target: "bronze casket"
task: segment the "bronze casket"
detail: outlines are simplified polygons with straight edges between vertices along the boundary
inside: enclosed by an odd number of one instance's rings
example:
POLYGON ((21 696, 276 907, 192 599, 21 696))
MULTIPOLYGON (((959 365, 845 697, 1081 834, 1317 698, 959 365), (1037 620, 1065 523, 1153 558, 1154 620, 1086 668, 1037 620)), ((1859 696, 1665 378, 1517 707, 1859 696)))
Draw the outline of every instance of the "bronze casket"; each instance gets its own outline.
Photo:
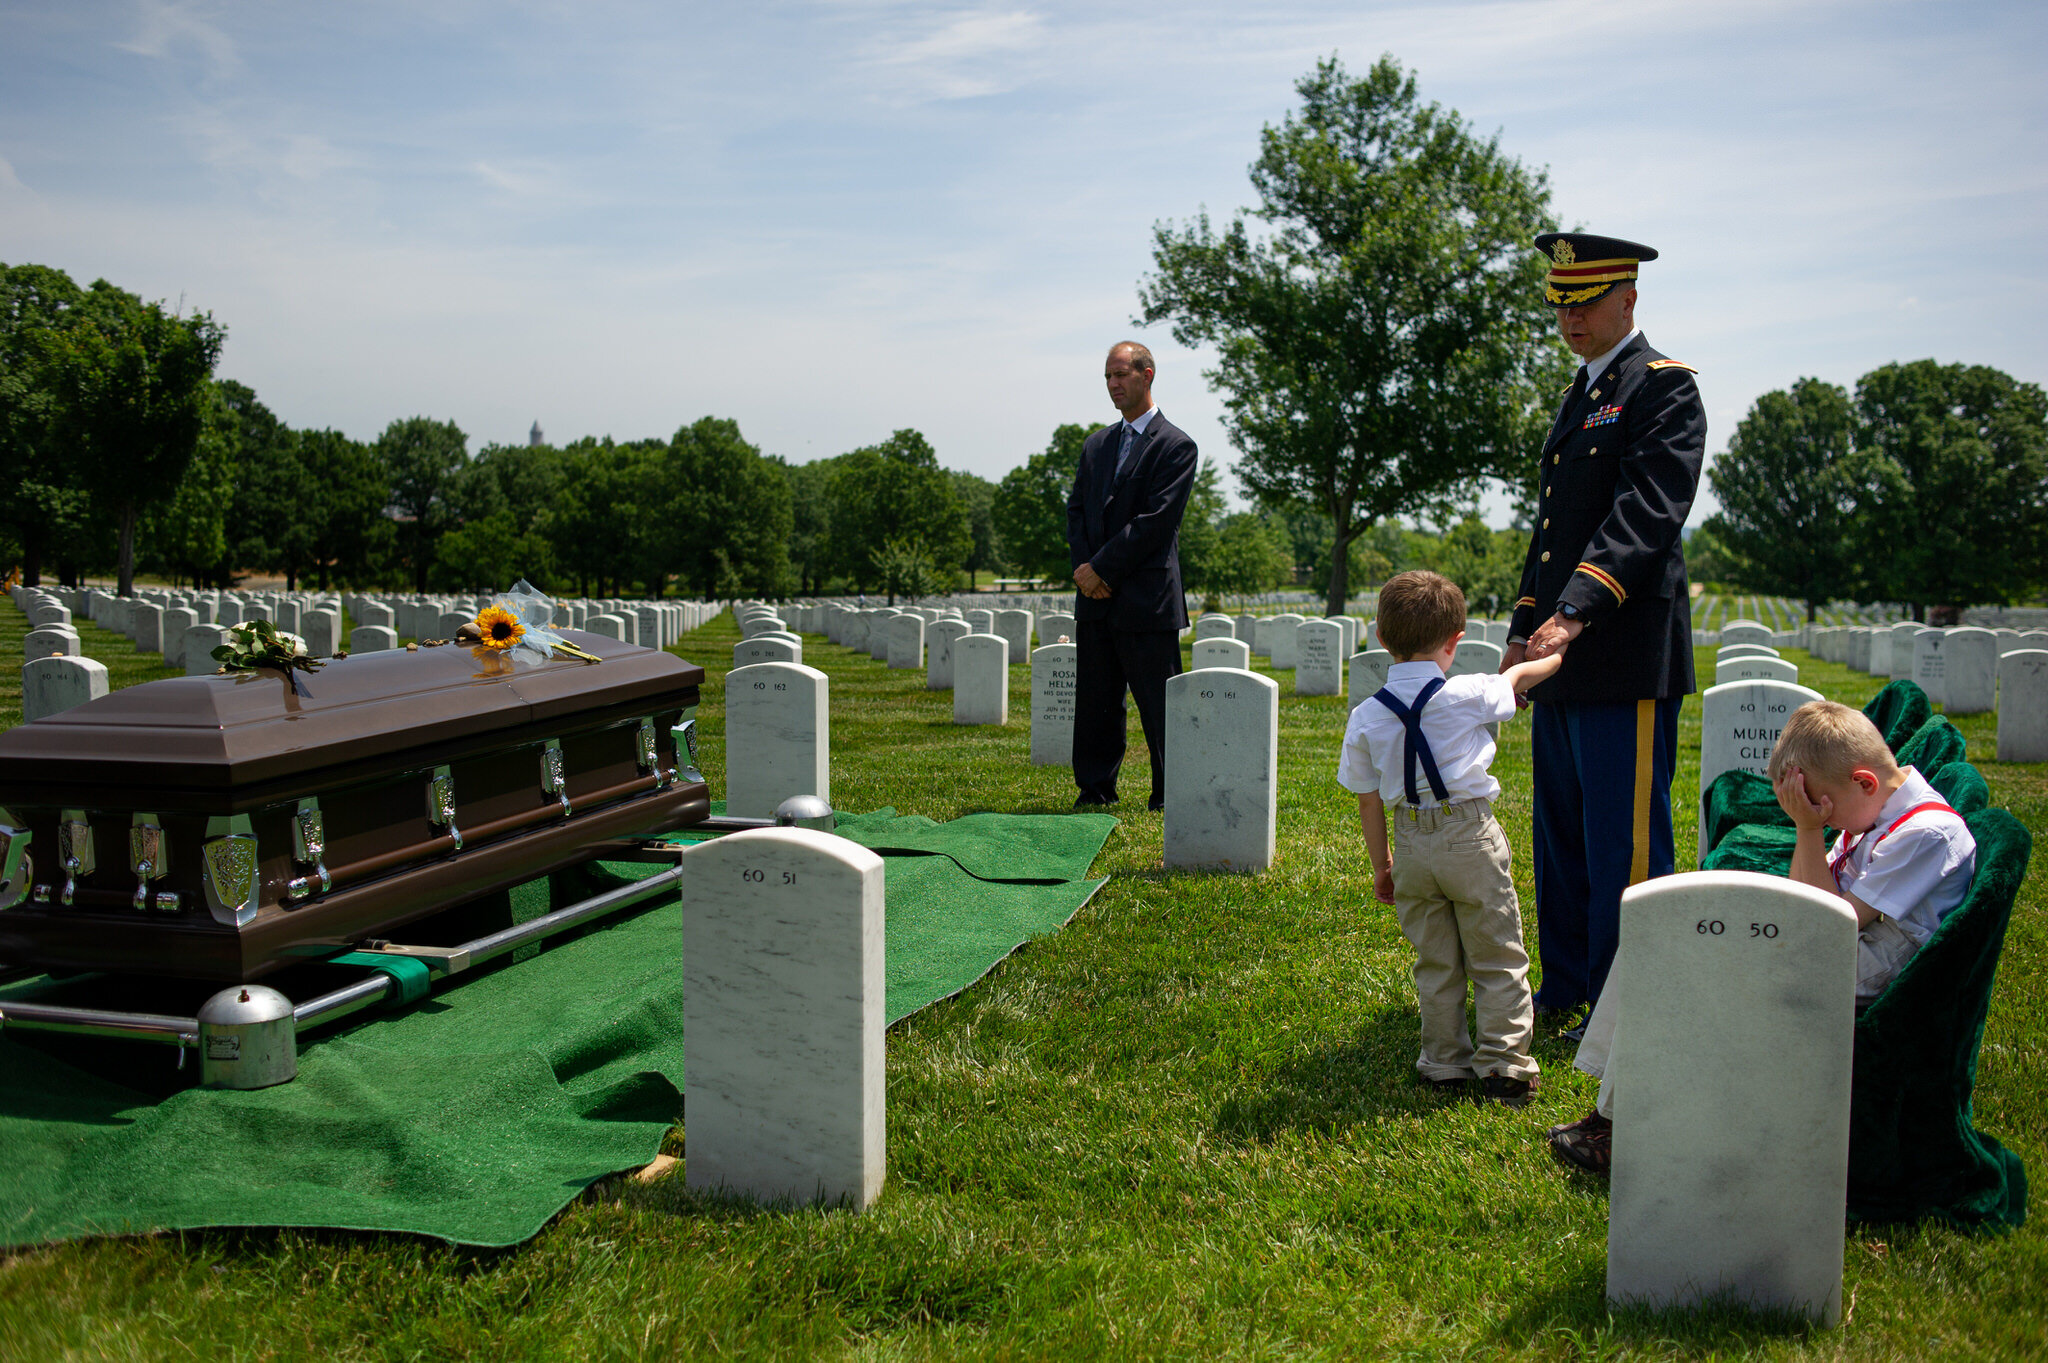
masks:
POLYGON ((599 664, 562 660, 517 666, 458 646, 352 655, 289 682, 277 669, 136 685, 0 735, 0 909, 0 963, 59 971, 94 970, 239 982, 388 933, 407 922, 591 858, 607 844, 705 820, 710 794, 686 750, 679 763, 672 728, 694 716, 704 671, 669 654, 582 633, 563 636, 604 660, 599 664))

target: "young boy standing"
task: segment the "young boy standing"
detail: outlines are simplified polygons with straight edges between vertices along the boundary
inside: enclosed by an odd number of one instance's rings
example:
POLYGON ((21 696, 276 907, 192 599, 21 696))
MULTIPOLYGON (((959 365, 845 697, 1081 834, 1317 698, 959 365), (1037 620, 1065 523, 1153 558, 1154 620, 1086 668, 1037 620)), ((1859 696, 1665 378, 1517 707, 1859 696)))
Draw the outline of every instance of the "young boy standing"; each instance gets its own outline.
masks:
POLYGON ((1538 1066, 1529 1051, 1533 1019, 1528 967, 1507 842, 1491 811, 1501 787, 1488 770, 1497 750, 1489 725, 1514 717, 1517 694, 1556 672, 1561 652, 1494 674, 1445 675, 1464 635, 1465 600, 1457 585, 1436 573, 1413 571, 1395 575, 1381 590, 1376 623, 1379 641, 1395 658, 1383 689, 1354 707, 1348 724, 1337 779, 1358 796, 1361 825, 1372 856, 1375 899, 1395 906, 1400 928, 1418 953, 1413 973, 1421 1019, 1420 1078, 1432 1087, 1461 1090, 1476 1075, 1484 1099, 1522 1107, 1537 1087, 1538 1066), (1468 981, 1479 1033, 1476 1047, 1465 1017, 1468 981), (1389 847, 1389 812, 1398 837, 1399 856, 1389 847))

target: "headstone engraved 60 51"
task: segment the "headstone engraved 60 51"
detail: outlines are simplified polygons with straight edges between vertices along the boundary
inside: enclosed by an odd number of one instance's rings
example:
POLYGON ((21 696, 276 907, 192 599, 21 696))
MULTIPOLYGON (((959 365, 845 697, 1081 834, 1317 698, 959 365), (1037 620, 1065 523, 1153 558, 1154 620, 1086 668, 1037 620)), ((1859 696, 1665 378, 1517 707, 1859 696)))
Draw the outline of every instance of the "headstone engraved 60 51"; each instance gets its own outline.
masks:
POLYGON ((880 1193, 885 1173, 884 1007, 885 993, 883 862, 874 852, 835 836, 809 829, 775 828, 730 834, 686 853, 693 871, 684 893, 685 1057, 688 1136, 684 1171, 690 1188, 727 1190, 763 1200, 840 1201, 865 1209, 880 1193))
POLYGON ((1742 872, 1693 872, 1632 886, 1622 897, 1618 966, 1610 981, 1620 1010, 1608 1069, 1615 1099, 1606 1294, 1611 1305, 1689 1306, 1723 1294, 1754 1306, 1790 1309, 1832 1326, 1840 1317, 1853 1041, 1857 930, 1854 911, 1837 896, 1785 879, 1742 872))
POLYGON ((1205 668, 1168 679, 1166 693, 1164 860, 1167 866, 1260 872, 1270 866, 1275 853, 1277 816, 1278 682, 1250 671, 1205 668))
POLYGON ((1823 699, 1820 693, 1796 684, 1764 680, 1728 682, 1710 688, 1703 694, 1699 788, 1703 795, 1699 815, 1701 855, 1705 855, 1704 794, 1717 776, 1733 768, 1766 775, 1771 750, 1792 712, 1806 703, 1823 699))
POLYGON ((1030 760, 1033 765, 1069 765, 1072 760, 1074 709, 1078 647, 1070 643, 1044 645, 1031 653, 1031 721, 1030 760))

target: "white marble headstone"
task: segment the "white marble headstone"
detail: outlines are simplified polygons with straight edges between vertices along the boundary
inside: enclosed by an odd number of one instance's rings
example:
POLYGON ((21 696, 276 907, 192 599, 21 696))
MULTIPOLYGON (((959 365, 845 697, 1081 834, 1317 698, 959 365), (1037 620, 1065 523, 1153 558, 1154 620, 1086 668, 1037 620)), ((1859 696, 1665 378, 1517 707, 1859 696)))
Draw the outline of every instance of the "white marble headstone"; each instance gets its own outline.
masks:
POLYGON ((1778 657, 1740 655, 1731 657, 1723 654, 1716 663, 1714 685, 1749 680, 1772 680, 1794 683, 1798 681, 1799 670, 1797 665, 1788 660, 1778 657))
POLYGON ((1767 680, 1729 682, 1709 688, 1701 698, 1700 800, 1698 849, 1703 859, 1707 852, 1704 825, 1704 796, 1716 777, 1735 768, 1766 776, 1771 750, 1790 715, 1804 704, 1825 699, 1820 693, 1797 684, 1767 680))
POLYGON ((93 659, 80 656, 47 656, 29 659, 21 668, 23 720, 29 722, 59 713, 110 693, 107 667, 93 659))
POLYGON ((1061 612, 1047 612, 1036 616, 1035 627, 1038 640, 1041 645, 1057 644, 1063 638, 1069 642, 1078 642, 1076 616, 1061 612))
POLYGON ((351 653, 389 651, 397 648, 397 634, 390 626, 365 625, 351 629, 349 639, 351 653))
POLYGON ((964 612, 963 618, 970 628, 970 633, 985 634, 995 633, 995 611, 984 608, 977 608, 964 612))
POLYGON ((748 639, 744 639, 733 646, 733 667, 738 668, 767 662, 799 663, 803 661, 801 645, 792 643, 782 638, 763 635, 748 639))
POLYGON ((1248 645, 1232 637, 1213 637, 1197 640, 1191 647, 1191 669, 1199 669, 1219 667, 1250 670, 1250 650, 1248 645))
POLYGON ((830 803, 829 678, 821 671, 794 662, 766 662, 733 669, 726 677, 727 808, 733 817, 772 818, 779 803, 795 795, 815 795, 830 803))
POLYGON ((968 634, 969 630, 965 623, 956 619, 941 619, 928 628, 927 673, 926 689, 951 689, 953 685, 954 663, 953 649, 958 640, 968 634))
POLYGON ((1999 684, 1996 759, 2002 762, 2048 762, 2048 650, 2025 649, 2006 654, 1999 662, 1999 684))
POLYGON ((920 614, 905 613, 887 621, 887 664, 891 669, 920 670, 925 668, 925 642, 926 622, 920 614))
POLYGON ((1841 1311, 1857 941, 1855 912, 1843 898, 1784 878, 1741 872, 1698 872, 1663 877, 1631 887, 1622 897, 1615 989, 1618 1019, 1607 1070, 1614 1106, 1607 1285, 1609 1303, 1688 1308, 1724 1293, 1755 1307, 1791 1309, 1833 1326, 1841 1311))
POLYGON ((1353 654, 1349 661, 1349 698, 1351 709, 1385 686, 1388 671, 1394 662, 1392 655, 1384 649, 1374 648, 1353 654))
POLYGON ((1031 653, 1031 719, 1030 760, 1033 765, 1071 765, 1075 708, 1074 710, 1078 647, 1072 643, 1043 645, 1031 653))
POLYGON ((1255 617, 1254 628, 1250 641, 1253 653, 1259 657, 1271 658, 1274 622, 1272 617, 1255 617))
POLYGON ((1776 657, 1782 656, 1777 648, 1761 644, 1734 644, 1721 646, 1716 652, 1716 661, 1745 656, 1776 657))
POLYGON ((1257 617, 1247 613, 1233 617, 1235 636, 1239 641, 1244 642, 1256 652, 1256 625, 1257 617))
POLYGON ((1303 622, 1303 616, 1289 612, 1273 616, 1268 639, 1268 654, 1274 669, 1294 668, 1298 663, 1298 631, 1303 622))
POLYGON ((1459 645, 1451 666, 1446 672, 1447 677, 1475 674, 1494 674, 1500 671, 1505 651, 1500 645, 1467 637, 1459 645))
POLYGON ((882 1191, 886 1161, 884 869, 879 855, 850 841, 812 829, 774 828, 728 834, 684 853, 692 870, 684 892, 683 935, 686 1147, 685 1174, 688 1187, 747 1195, 762 1201, 839 1202, 864 1210, 882 1191))
MULTIPOLYGON (((1917 636, 1925 627, 1917 622, 1907 621, 1893 625, 1889 631, 1888 653, 1889 665, 1888 675, 1894 679, 1911 678, 1913 674, 1917 636)), ((1883 672, 1874 656, 1872 673, 1883 672)))
POLYGON ((1278 682, 1249 670, 1201 669, 1168 679, 1166 686, 1164 861, 1167 866, 1255 872, 1269 868, 1275 855, 1277 823, 1278 682))
POLYGON ((1235 623, 1230 617, 1222 615, 1204 615, 1195 621, 1194 632, 1194 639, 1198 643, 1204 640, 1216 638, 1235 639, 1235 623))
POLYGON ((82 657, 82 641, 75 629, 68 625, 38 627, 23 636, 22 650, 24 659, 53 656, 82 657))
POLYGON ((1960 627, 1947 631, 1945 642, 1944 710, 1949 716, 1983 713, 1994 709, 1998 649, 1996 636, 1990 631, 1979 627, 1960 627))
POLYGON ((1032 612, 1020 609, 1006 609, 996 612, 993 632, 1004 638, 1009 645, 1009 656, 1013 662, 1022 665, 1029 661, 1033 618, 1032 612))
POLYGON ((1295 695, 1342 695, 1344 687, 1343 645, 1343 629, 1337 622, 1328 620, 1303 621, 1294 631, 1295 661, 1295 695))
POLYGON ((1008 642, 994 634, 968 634, 953 643, 954 723, 966 725, 1007 724, 1008 684, 1008 642))
POLYGON ((1929 628, 1921 630, 1913 637, 1913 660, 1910 675, 1934 704, 1946 704, 1946 665, 1947 661, 1946 630, 1929 628))
MULTIPOLYGON (((905 614, 890 608, 871 612, 867 652, 872 660, 887 662, 892 645, 894 622, 905 614)), ((917 620, 922 624, 921 618, 912 616, 917 620)))
POLYGON ((1747 620, 1739 620, 1722 625, 1720 632, 1720 641, 1723 646, 1734 644, 1749 643, 1770 646, 1773 639, 1773 633, 1768 627, 1758 622, 1747 620))

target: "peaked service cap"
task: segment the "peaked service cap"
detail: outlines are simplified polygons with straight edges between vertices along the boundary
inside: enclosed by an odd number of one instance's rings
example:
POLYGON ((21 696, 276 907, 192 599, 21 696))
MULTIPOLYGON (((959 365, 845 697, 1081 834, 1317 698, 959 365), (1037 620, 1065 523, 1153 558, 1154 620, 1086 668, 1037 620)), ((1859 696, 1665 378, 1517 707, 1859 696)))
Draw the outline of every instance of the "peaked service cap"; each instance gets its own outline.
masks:
POLYGON ((1534 238, 1534 247, 1550 256, 1551 266, 1545 282, 1545 300, 1553 307, 1579 306, 1598 300, 1620 284, 1637 278, 1639 262, 1655 260, 1659 254, 1654 248, 1622 239, 1577 232, 1546 232, 1534 238))

